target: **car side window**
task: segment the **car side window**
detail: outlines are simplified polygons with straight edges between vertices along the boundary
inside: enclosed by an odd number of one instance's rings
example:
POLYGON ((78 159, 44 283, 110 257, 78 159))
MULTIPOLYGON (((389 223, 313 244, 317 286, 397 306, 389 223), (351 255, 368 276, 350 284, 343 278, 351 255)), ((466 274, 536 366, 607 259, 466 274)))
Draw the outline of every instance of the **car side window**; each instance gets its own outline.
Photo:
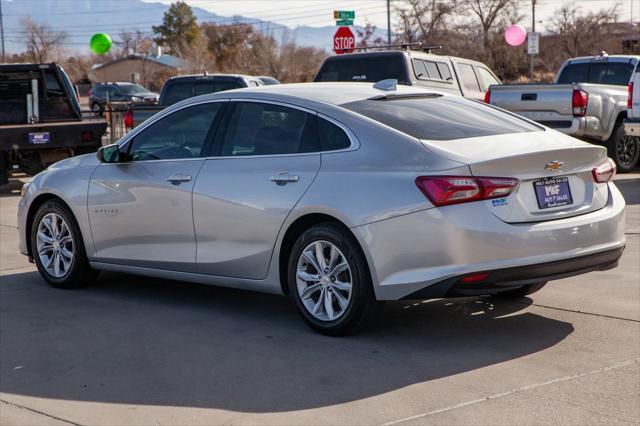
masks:
POLYGON ((500 84, 498 80, 485 68, 481 67, 476 67, 477 75, 481 83, 482 89, 485 91, 490 87, 488 86, 500 84))
POLYGON ((179 159, 194 158, 199 157, 212 127, 213 122, 221 109, 222 103, 216 102, 202 104, 181 109, 167 116, 152 124, 134 137, 129 149, 129 158, 133 161, 179 159))
POLYGON ((237 102, 229 119, 221 150, 221 156, 242 156, 290 154, 313 151, 317 144, 317 133, 315 129, 315 115, 296 109, 274 104, 251 102, 237 102))
POLYGON ((437 66, 443 80, 448 81, 449 81, 453 80, 451 72, 449 67, 448 64, 441 62, 436 62, 437 66))
POLYGON ((467 91, 476 92, 480 92, 481 90, 476 76, 472 66, 468 64, 463 64, 461 63, 457 65, 460 72, 461 81, 463 88, 467 91))
POLYGON ((351 144, 349 137, 343 129, 328 120, 322 118, 318 118, 318 129, 320 142, 322 151, 331 151, 349 148, 351 144))

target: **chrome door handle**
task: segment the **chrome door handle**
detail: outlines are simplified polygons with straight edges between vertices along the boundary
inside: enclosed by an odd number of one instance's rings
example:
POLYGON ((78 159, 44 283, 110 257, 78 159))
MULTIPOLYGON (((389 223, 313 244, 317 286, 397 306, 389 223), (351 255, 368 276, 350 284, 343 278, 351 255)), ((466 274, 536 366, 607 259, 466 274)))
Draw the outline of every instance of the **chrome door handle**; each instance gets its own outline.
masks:
POLYGON ((287 183, 298 182, 299 180, 299 176, 295 175, 290 175, 285 172, 281 172, 283 173, 278 173, 277 175, 273 176, 270 177, 270 181, 275 183, 278 185, 286 185, 287 183))
POLYGON ((187 182, 191 181, 192 177, 188 175, 177 173, 166 178, 166 180, 174 185, 179 185, 180 183, 187 182))

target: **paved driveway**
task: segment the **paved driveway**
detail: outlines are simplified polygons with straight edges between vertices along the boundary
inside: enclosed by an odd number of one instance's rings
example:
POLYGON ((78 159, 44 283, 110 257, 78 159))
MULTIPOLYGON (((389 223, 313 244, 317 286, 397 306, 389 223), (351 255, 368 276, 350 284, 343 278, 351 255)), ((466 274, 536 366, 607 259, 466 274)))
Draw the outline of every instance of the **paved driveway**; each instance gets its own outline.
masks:
POLYGON ((74 292, 49 288, 22 255, 17 254, 15 218, 17 182, 0 193, 0 424, 213 424, 552 424, 640 423, 640 173, 618 180, 627 200, 628 245, 618 269, 553 282, 538 293, 517 303, 484 298, 387 303, 374 328, 351 338, 332 338, 316 335, 303 324, 286 298, 213 287, 104 272, 94 286, 74 292))

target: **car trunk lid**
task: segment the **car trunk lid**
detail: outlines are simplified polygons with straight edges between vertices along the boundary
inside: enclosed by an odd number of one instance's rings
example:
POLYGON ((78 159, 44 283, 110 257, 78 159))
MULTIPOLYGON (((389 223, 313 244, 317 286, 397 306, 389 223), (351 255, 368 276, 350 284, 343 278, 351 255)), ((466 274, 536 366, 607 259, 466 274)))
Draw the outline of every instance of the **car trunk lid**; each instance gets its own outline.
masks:
POLYGON ((502 220, 510 223, 544 221, 573 216, 597 210, 605 206, 608 198, 607 183, 595 183, 592 174, 592 169, 606 160, 606 150, 601 147, 585 143, 551 130, 543 132, 533 132, 480 137, 461 140, 433 141, 422 141, 427 148, 452 160, 468 164, 472 175, 477 176, 518 178, 519 182, 518 186, 508 197, 483 201, 492 213, 502 220))

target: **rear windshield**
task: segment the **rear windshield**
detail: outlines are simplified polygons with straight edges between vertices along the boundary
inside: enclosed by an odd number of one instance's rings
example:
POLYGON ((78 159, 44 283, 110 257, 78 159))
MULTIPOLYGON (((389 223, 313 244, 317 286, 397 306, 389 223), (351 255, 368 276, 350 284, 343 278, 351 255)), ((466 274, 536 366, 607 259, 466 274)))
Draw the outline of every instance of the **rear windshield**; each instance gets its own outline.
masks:
POLYGON ((584 63, 570 64, 564 67, 558 78, 558 84, 585 83, 593 83, 626 86, 629 82, 634 67, 631 63, 623 62, 594 62, 592 63, 584 63))
POLYGON ((518 133, 543 130, 542 128, 509 114, 482 103, 452 96, 436 96, 438 97, 389 98, 382 100, 368 99, 340 105, 343 107, 372 119, 418 139, 435 140, 448 140, 514 133, 518 133))
POLYGON ((336 81, 343 82, 376 82, 386 79, 396 79, 401 84, 409 84, 406 64, 403 56, 399 55, 378 55, 374 56, 357 56, 353 57, 345 56, 328 58, 324 63, 316 76, 314 81, 319 82, 332 82, 336 81))
POLYGON ((236 79, 213 80, 209 79, 208 80, 196 81, 176 82, 169 85, 166 90, 163 96, 163 105, 168 106, 188 98, 205 94, 213 93, 228 90, 240 88, 244 86, 236 79))

